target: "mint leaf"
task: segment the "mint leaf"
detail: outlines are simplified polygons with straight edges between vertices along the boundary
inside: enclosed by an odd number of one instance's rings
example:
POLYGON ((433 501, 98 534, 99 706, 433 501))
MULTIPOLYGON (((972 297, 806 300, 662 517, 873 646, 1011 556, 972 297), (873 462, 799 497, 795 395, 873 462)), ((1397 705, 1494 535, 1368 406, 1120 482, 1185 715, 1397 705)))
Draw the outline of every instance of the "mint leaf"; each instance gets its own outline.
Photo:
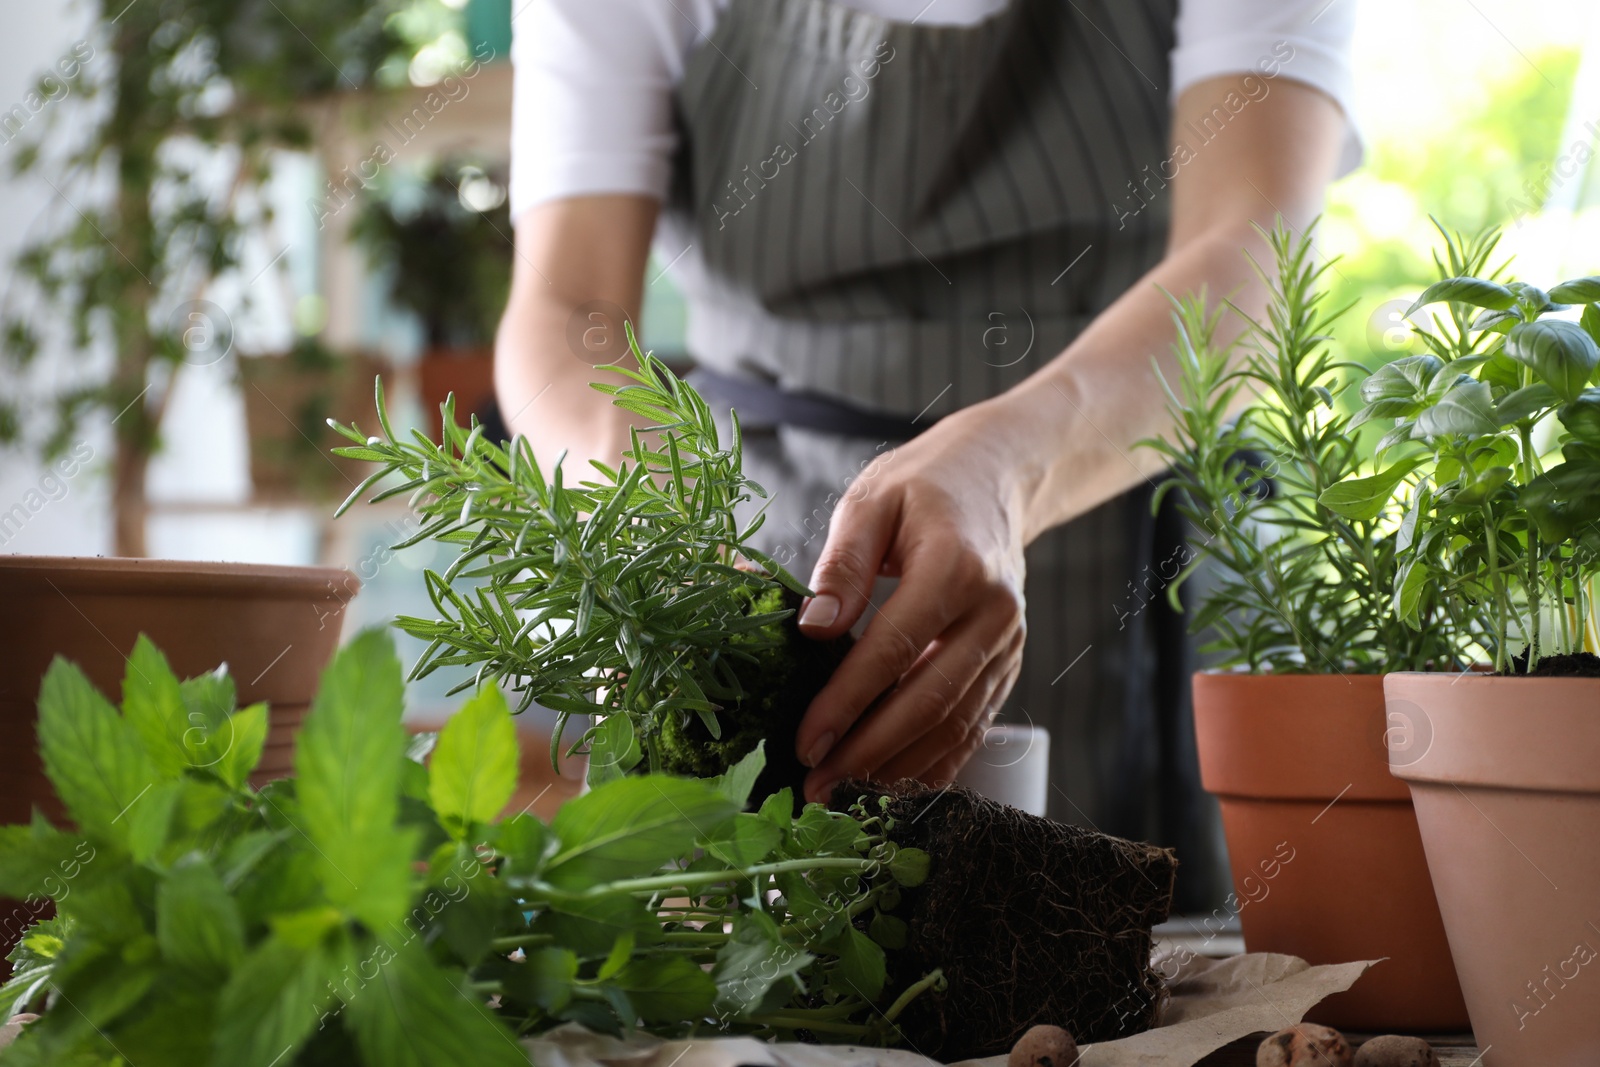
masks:
POLYGON ((338 976, 344 961, 326 948, 298 946, 273 936, 249 954, 222 990, 214 1038, 214 1063, 237 1067, 277 1067, 294 1062, 294 1053, 305 1044, 324 1011, 332 1004, 331 983, 338 976))
POLYGON ((496 851, 503 861, 499 876, 509 881, 533 878, 541 872, 545 864, 560 848, 560 843, 547 825, 529 813, 520 813, 495 827, 493 841, 496 851))
POLYGON ((96 853, 92 845, 77 836, 57 830, 40 821, 36 823, 0 826, 0 896, 19 900, 61 896, 70 881, 77 876, 82 864, 93 859, 96 853))
POLYGON ((232 736, 229 721, 236 708, 236 686, 225 664, 210 672, 182 681, 179 686, 184 708, 184 728, 181 741, 188 767, 214 773, 231 746, 232 736))
POLYGON ((632 721, 627 714, 615 713, 604 716, 594 727, 589 738, 589 756, 586 780, 592 788, 621 777, 641 761, 642 755, 632 721))
POLYGON ((474 1067, 528 1067, 528 1058, 513 1034, 470 993, 454 982, 449 974, 434 965, 420 946, 413 942, 394 950, 392 958, 378 968, 377 977, 357 992, 347 1005, 347 1019, 365 1063, 387 1067, 437 1067, 442 1064, 470 1064, 474 1067))
POLYGON ((699 1019, 709 1015, 718 992, 716 981, 692 960, 679 956, 655 955, 634 958, 604 984, 625 994, 628 1002, 645 1023, 677 1023, 699 1019))
POLYGON ((266 703, 257 703, 233 713, 227 721, 228 746, 213 769, 219 778, 236 790, 243 788, 260 761, 269 730, 269 712, 266 703))
POLYGON ((505 997, 520 1004, 534 1006, 551 1015, 563 1010, 571 1000, 571 992, 577 976, 578 960, 571 950, 546 946, 527 950, 521 962, 500 961, 506 964, 493 969, 493 974, 501 979, 505 997))
POLYGON ((630 896, 619 894, 586 899, 554 901, 534 921, 529 930, 534 933, 550 934, 555 942, 574 951, 581 958, 603 958, 609 953, 619 936, 632 936, 636 943, 650 943, 660 940, 660 928, 655 914, 640 901, 630 896))
POLYGON ((832 947, 838 952, 839 961, 830 978, 836 990, 847 993, 854 992, 869 1002, 875 1000, 882 991, 886 976, 886 962, 884 949, 866 936, 852 927, 846 927, 832 947))
POLYGON ((745 867, 759 862, 768 856, 783 840, 783 831, 759 814, 737 813, 704 841, 704 847, 731 867, 745 867))
POLYGON ((717 790, 742 809, 747 805, 756 781, 766 764, 763 739, 736 764, 714 780, 717 790))
POLYGON ((122 709, 126 720, 138 734, 152 761, 163 775, 177 778, 192 764, 183 740, 189 726, 179 682, 171 670, 165 657, 147 636, 141 633, 128 659, 122 690, 122 709))
POLYGON ((566 802, 550 823, 563 848, 547 865, 544 876, 552 885, 569 890, 586 889, 598 883, 650 874, 669 860, 679 856, 738 810, 734 803, 702 781, 645 775, 615 780, 566 802))
POLYGON ((39 741, 46 773, 76 824, 90 837, 127 844, 132 825, 125 816, 161 776, 135 731, 113 708, 78 668, 57 656, 44 678, 39 703, 39 741))
POLYGON ((326 672, 296 747, 296 794, 300 817, 294 824, 316 846, 320 877, 330 902, 347 910, 373 929, 385 929, 405 915, 410 903, 410 862, 413 849, 413 835, 396 830, 401 770, 407 740, 400 722, 403 690, 401 668, 388 635, 377 629, 364 632, 338 653, 326 672))
POLYGON ((245 956, 245 938, 243 924, 235 904, 218 875, 202 858, 194 857, 173 868, 157 889, 156 900, 157 939, 165 960, 191 972, 222 980, 245 956))
POLYGON ((440 821, 457 839, 464 839, 472 825, 490 823, 500 815, 516 789, 519 751, 516 729, 502 692, 494 684, 486 685, 454 714, 440 732, 429 763, 429 794, 440 821))
POLYGON ((732 938, 719 949, 712 975, 717 991, 714 1007, 720 1014, 741 1015, 754 1011, 767 1001, 775 987, 785 996, 799 988, 798 975, 815 957, 784 941, 776 921, 762 911, 741 914, 735 921, 732 938))
POLYGON ((165 847, 170 837, 172 819, 184 782, 168 780, 151 786, 135 803, 131 804, 122 820, 127 826, 127 846, 132 857, 139 862, 150 860, 165 847))

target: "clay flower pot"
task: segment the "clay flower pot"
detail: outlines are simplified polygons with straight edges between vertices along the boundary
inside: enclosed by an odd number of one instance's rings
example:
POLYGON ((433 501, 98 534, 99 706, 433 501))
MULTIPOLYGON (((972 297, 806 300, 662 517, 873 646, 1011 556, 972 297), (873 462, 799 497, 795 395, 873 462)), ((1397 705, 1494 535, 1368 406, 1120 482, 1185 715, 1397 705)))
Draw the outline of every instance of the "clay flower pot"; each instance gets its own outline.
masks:
POLYGON ((1405 784, 1391 777, 1384 744, 1386 725, 1382 678, 1371 675, 1286 675, 1201 672, 1192 681, 1202 785, 1219 800, 1235 889, 1229 910, 1237 911, 1248 951, 1290 954, 1319 965, 1385 957, 1349 991, 1327 998, 1308 1017, 1329 1026, 1373 1032, 1444 1032, 1465 1030, 1467 1015, 1432 887, 1415 816, 1405 784))
POLYGON ((1394 774, 1407 781, 1414 801, 1430 870, 1485 1067, 1592 1067, 1600 1058, 1600 748, 1600 679, 1401 673, 1384 678, 1389 720, 1405 724, 1412 743, 1390 748, 1394 774))
POLYGON ((270 730, 257 778, 261 781, 290 774, 293 738, 307 712, 320 673, 337 645, 345 606, 360 584, 344 569, 115 558, 0 556, 0 665, 0 733, 7 758, 0 765, 0 825, 27 821, 36 805, 55 821, 65 818, 46 779, 36 747, 36 704, 42 677, 56 654, 76 662, 108 697, 119 703, 126 655, 141 632, 147 634, 166 655, 178 677, 198 676, 226 662, 237 686, 240 706, 261 700, 270 704, 270 730))

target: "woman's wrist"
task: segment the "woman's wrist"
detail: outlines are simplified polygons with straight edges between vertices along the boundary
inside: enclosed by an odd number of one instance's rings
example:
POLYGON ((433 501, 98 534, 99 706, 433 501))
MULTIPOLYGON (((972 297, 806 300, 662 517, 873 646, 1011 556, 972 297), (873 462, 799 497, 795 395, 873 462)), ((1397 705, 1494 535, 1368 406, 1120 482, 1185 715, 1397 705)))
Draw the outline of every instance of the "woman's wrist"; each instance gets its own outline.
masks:
POLYGON ((1028 382, 956 414, 970 421, 967 446, 980 452, 995 478, 995 490, 1025 546, 1055 523, 1045 520, 1043 504, 1049 486, 1058 479, 1057 471, 1066 444, 1059 414, 1028 382))
POLYGON ((1113 389, 1092 391, 1083 387, 1087 371, 1073 366, 1070 353, 1005 393, 983 404, 988 433, 1011 458, 1005 490, 1016 498, 1015 509, 1026 544, 1048 530, 1085 513, 1145 480, 1159 467, 1152 453, 1139 449, 1136 441, 1154 428, 1146 425, 1148 412, 1116 414, 1129 405, 1113 393, 1132 384, 1114 375, 1100 374, 1113 389))

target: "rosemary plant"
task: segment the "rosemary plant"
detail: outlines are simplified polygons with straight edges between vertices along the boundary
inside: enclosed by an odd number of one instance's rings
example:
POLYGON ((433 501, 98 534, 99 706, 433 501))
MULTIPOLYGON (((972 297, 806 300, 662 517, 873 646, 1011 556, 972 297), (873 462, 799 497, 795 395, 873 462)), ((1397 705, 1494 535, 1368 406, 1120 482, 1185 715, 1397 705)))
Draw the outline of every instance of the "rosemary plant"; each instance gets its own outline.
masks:
MULTIPOLYGON (((1534 669, 1542 656, 1580 652, 1595 645, 1592 580, 1600 569, 1600 363, 1600 277, 1569 280, 1548 291, 1517 281, 1502 281, 1506 268, 1487 270, 1499 234, 1492 230, 1471 240, 1442 231, 1447 258, 1434 258, 1443 278, 1423 292, 1407 314, 1433 303, 1447 305, 1416 333, 1428 351, 1382 367, 1361 386, 1366 405, 1357 420, 1392 420, 1377 449, 1399 455, 1380 475, 1362 480, 1370 494, 1406 487, 1406 508, 1399 532, 1400 565, 1393 582, 1394 614, 1420 633, 1431 624, 1420 606, 1428 597, 1441 598, 1454 618, 1473 617, 1472 635, 1487 651, 1498 671, 1534 669), (1575 305, 1582 308, 1578 322, 1549 317, 1575 305)), ((1336 511, 1347 513, 1352 499, 1347 484, 1339 498, 1325 497, 1336 511)))
POLYGON ((1390 600, 1401 553, 1398 514, 1387 498, 1405 471, 1383 473, 1385 488, 1359 476, 1367 460, 1356 430, 1360 420, 1340 410, 1338 399, 1365 367, 1335 358, 1328 329, 1346 309, 1329 310, 1320 280, 1332 264, 1316 264, 1309 232, 1296 238, 1281 221, 1267 236, 1276 263, 1272 274, 1251 260, 1271 294, 1265 323, 1238 312, 1248 322, 1243 359, 1217 338, 1224 307, 1208 310, 1205 294, 1174 300, 1179 375, 1173 384, 1158 370, 1175 427, 1166 439, 1143 442, 1166 457, 1171 472, 1155 499, 1174 492, 1193 529, 1193 553, 1168 589, 1169 601, 1180 608, 1179 591, 1202 557, 1222 565, 1190 623, 1192 631, 1210 629, 1217 635, 1205 650, 1222 653, 1224 665, 1242 664, 1253 672, 1379 672, 1453 664, 1460 658, 1458 628, 1443 623, 1442 605, 1424 590, 1405 621, 1390 600))
POLYGON ((399 479, 373 496, 372 501, 408 494, 423 526, 395 549, 432 539, 458 546, 461 552, 443 573, 426 572, 426 586, 439 618, 399 617, 398 627, 429 643, 410 675, 419 678, 447 665, 478 668, 455 692, 493 678, 520 693, 520 711, 536 701, 560 716, 551 744, 554 759, 570 715, 597 716, 578 744, 590 744, 592 782, 624 772, 642 760, 661 770, 661 729, 668 715, 696 715, 715 739, 722 735, 717 711, 743 694, 739 668, 783 653, 783 637, 776 624, 792 613, 770 609, 773 590, 807 591, 782 567, 749 544, 763 515, 740 527, 734 508, 766 492, 743 474, 737 417, 729 444, 722 444, 709 405, 660 361, 640 351, 630 331, 629 340, 639 368, 609 367, 624 383, 593 385, 620 407, 652 421, 615 467, 593 461, 595 477, 573 484, 558 457, 547 479, 525 437, 502 445, 487 440, 477 420, 466 430, 455 422, 453 398, 444 405, 444 439, 436 444, 418 431, 402 441, 390 426, 380 381, 376 399, 382 437, 330 423, 355 444, 335 452, 380 465, 338 508, 340 514, 385 479, 399 479), (737 565, 742 558, 763 568, 756 572, 737 565), (479 585, 458 590, 457 579, 479 585))

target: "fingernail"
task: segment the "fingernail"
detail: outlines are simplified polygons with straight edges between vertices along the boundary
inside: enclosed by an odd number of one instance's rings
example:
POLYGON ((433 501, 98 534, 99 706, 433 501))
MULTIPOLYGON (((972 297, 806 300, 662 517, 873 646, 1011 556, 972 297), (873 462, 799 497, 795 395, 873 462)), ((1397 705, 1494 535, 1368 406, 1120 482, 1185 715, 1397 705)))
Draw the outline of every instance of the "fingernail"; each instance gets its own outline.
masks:
POLYGON ((841 604, 837 598, 829 594, 821 594, 811 599, 801 614, 798 625, 811 627, 824 628, 829 626, 838 618, 841 604))
POLYGON ((835 743, 836 735, 830 731, 820 736, 814 743, 806 754, 805 759, 805 766, 814 768, 824 759, 835 743))

